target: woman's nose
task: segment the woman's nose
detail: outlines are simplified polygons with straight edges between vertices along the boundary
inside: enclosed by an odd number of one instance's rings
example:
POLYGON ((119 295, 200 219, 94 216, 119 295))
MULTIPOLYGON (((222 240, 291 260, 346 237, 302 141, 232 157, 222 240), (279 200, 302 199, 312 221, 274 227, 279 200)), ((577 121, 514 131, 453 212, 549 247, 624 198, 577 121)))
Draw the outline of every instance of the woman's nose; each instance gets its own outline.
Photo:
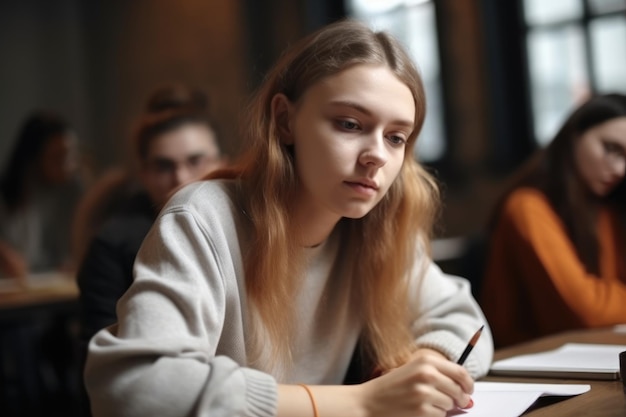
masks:
POLYGON ((619 152, 615 152, 607 155, 606 161, 608 168, 610 174, 613 179, 618 180, 622 179, 626 174, 626 154, 619 152))
POLYGON ((379 133, 372 133, 367 140, 366 145, 361 152, 359 156, 359 162, 366 166, 382 167, 387 162, 386 147, 385 149, 384 137, 379 133))
POLYGON ((623 179, 626 174, 626 158, 619 158, 619 159, 615 161, 612 165, 612 173, 616 178, 623 179))

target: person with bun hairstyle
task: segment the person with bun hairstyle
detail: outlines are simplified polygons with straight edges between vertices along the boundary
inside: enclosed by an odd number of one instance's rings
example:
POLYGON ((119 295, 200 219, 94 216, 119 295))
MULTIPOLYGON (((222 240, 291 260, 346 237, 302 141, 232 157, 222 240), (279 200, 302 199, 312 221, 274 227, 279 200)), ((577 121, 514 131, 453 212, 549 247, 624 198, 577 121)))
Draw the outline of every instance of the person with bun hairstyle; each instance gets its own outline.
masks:
POLYGON ((487 373, 494 352, 488 325, 463 366, 456 363, 473 335, 486 322, 465 279, 445 275, 429 257, 429 240, 439 201, 436 183, 414 159, 413 150, 425 116, 425 94, 420 76, 408 53, 395 38, 351 20, 341 20, 306 36, 285 52, 263 82, 246 112, 244 152, 236 163, 178 191, 165 205, 139 251, 134 268, 135 280, 118 304, 118 323, 97 333, 90 342, 85 377, 94 416, 316 416, 326 417, 377 416, 445 416, 448 409, 471 406, 473 379, 487 373))
POLYGON ((610 326, 626 321, 626 184, 624 180, 626 169, 626 95, 611 93, 591 97, 571 113, 549 145, 540 151, 522 168, 496 208, 489 241, 489 251, 482 288, 481 303, 493 330, 496 346, 506 346, 566 330, 610 326))
POLYGON ((117 301, 128 288, 133 280, 132 267, 137 251, 160 210, 175 189, 199 178, 221 165, 222 161, 215 125, 209 115, 207 98, 203 92, 180 84, 175 84, 157 88, 147 100, 145 112, 138 121, 132 140, 133 153, 136 160, 135 169, 123 171, 115 170, 102 178, 81 204, 83 215, 91 213, 91 226, 85 226, 86 220, 82 219, 83 225, 74 225, 81 232, 90 227, 98 230, 92 238, 82 236, 77 246, 84 246, 86 250, 80 258, 77 279, 80 292, 80 337, 85 347, 89 339, 100 329, 116 322, 115 306, 117 301))

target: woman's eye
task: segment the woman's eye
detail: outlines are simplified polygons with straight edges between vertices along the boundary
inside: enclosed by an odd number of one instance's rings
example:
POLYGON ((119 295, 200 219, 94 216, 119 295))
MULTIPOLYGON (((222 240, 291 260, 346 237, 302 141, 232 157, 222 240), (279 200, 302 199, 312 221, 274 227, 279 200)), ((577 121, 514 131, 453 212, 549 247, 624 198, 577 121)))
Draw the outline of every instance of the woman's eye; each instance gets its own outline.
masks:
POLYGON ((614 146, 610 143, 606 142, 602 142, 603 146, 605 152, 609 153, 613 151, 614 146))
POLYGON ((341 120, 337 123, 344 129, 349 130, 354 130, 359 128, 358 124, 352 121, 348 120, 341 120))
POLYGON ((406 140, 403 136, 397 135, 390 135, 388 138, 388 139, 392 144, 397 145, 402 145, 406 144, 406 140))
POLYGON ((603 146, 604 150, 607 154, 612 154, 621 156, 625 154, 621 147, 614 143, 608 142, 603 142, 603 146))

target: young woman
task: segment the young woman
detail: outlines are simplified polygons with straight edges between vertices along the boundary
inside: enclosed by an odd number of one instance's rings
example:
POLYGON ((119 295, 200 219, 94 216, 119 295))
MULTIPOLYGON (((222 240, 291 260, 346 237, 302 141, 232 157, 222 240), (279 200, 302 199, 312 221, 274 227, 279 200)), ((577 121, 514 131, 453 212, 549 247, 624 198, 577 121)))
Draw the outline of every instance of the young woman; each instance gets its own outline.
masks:
POLYGON ((86 375, 94 416, 196 415, 233 416, 444 416, 447 410, 471 405, 472 379, 486 373, 492 357, 492 341, 487 328, 463 367, 455 363, 476 330, 485 322, 465 280, 444 275, 428 257, 428 239, 438 199, 434 182, 413 159, 413 148, 424 119, 425 101, 421 79, 407 54, 393 38, 351 21, 341 21, 308 36, 283 55, 260 88, 247 114, 248 151, 234 168, 212 174, 211 179, 184 187, 169 201, 146 238, 135 263, 133 284, 118 305, 119 323, 99 332, 90 342, 86 375), (343 386, 354 352, 373 367, 365 371, 367 382, 343 386))
POLYGON ((496 345, 502 346, 569 329, 599 327, 622 323, 626 320, 626 197, 624 179, 626 164, 626 95, 608 94, 592 97, 569 116, 552 142, 531 161, 499 207, 490 242, 491 248, 486 267, 481 303, 493 329, 496 345))

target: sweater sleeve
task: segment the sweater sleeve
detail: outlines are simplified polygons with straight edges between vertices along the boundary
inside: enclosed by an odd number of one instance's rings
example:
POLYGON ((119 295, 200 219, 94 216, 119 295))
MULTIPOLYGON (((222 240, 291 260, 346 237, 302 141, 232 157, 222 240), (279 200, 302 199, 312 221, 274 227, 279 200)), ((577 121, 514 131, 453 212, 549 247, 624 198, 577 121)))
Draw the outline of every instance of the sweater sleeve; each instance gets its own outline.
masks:
POLYGON ((565 232, 564 226, 543 195, 537 191, 525 189, 513 194, 506 204, 501 221, 509 232, 509 238, 513 242, 517 242, 516 255, 516 265, 521 268, 520 275, 527 281, 525 286, 530 293, 530 299, 535 310, 546 310, 551 303, 562 303, 586 325, 592 327, 601 326, 623 322, 626 317, 626 284, 617 280, 611 280, 588 273, 578 256, 572 243, 565 232))
POLYGON ((437 265, 430 260, 422 280, 415 279, 410 294, 420 294, 413 304, 413 313, 415 318, 412 329, 415 336, 417 346, 431 348, 439 351, 455 362, 460 356, 475 332, 483 325, 485 326, 480 338, 464 364, 471 376, 477 378, 485 375, 488 371, 493 358, 493 342, 491 332, 487 322, 478 304, 472 296, 469 282, 463 278, 444 274, 437 265))
MULTIPOLYGON (((237 293, 237 283, 223 277, 228 263, 222 259, 228 249, 218 224, 210 224, 211 236, 207 232, 207 225, 200 222, 197 216, 179 206, 162 213, 146 238, 135 263, 135 280, 118 304, 118 323, 97 333, 90 343, 85 375, 94 417, 185 416, 274 416, 276 411, 277 385, 272 376, 241 365, 246 355, 218 354, 222 334, 231 330, 226 320, 236 321, 242 318, 227 313, 229 302, 240 302, 237 293)), ((240 348, 245 351, 243 339, 240 348)))

